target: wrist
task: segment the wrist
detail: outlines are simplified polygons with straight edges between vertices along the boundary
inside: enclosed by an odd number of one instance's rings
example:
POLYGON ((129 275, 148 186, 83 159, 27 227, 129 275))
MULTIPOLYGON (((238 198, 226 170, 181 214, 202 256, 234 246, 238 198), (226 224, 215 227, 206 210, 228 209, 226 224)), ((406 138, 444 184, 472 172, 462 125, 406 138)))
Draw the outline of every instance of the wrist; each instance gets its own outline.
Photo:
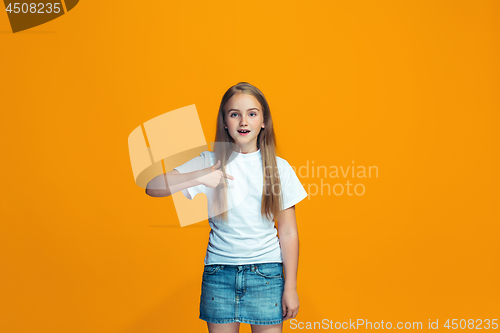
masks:
POLYGON ((193 180, 194 184, 193 186, 203 185, 203 184, 200 179, 203 175, 203 170, 193 171, 194 176, 193 180))

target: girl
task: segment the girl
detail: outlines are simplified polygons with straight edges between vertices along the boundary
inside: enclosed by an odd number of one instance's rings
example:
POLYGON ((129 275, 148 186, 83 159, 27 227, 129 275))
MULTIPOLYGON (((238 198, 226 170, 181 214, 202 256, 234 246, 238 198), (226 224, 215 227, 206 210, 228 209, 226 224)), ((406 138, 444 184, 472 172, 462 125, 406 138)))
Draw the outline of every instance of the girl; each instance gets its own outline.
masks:
POLYGON ((181 190, 188 199, 192 199, 199 193, 206 193, 208 202, 209 222, 211 229, 205 258, 200 301, 200 319, 207 321, 209 333, 228 332, 238 332, 240 323, 251 324, 252 332, 282 332, 283 321, 294 317, 298 314, 299 303, 296 285, 299 245, 294 205, 308 196, 293 170, 286 160, 276 156, 273 122, 267 101, 259 89, 246 82, 241 82, 227 90, 222 99, 218 114, 214 152, 206 152, 169 172, 154 178, 147 186, 146 193, 152 196, 166 196, 181 190), (274 219, 278 220, 278 231, 275 226, 274 219))

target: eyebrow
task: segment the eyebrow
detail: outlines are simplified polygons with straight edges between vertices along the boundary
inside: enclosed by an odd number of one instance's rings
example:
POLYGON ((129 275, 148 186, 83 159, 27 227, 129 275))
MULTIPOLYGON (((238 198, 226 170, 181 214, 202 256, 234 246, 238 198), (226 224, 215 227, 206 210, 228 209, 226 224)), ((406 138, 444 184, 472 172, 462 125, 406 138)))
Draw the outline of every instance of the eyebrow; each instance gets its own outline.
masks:
MULTIPOLYGON (((230 113, 228 112, 235 111, 241 111, 238 109, 230 109, 226 112, 230 113)), ((246 111, 249 111, 254 110, 261 111, 257 108, 251 108, 246 111)))

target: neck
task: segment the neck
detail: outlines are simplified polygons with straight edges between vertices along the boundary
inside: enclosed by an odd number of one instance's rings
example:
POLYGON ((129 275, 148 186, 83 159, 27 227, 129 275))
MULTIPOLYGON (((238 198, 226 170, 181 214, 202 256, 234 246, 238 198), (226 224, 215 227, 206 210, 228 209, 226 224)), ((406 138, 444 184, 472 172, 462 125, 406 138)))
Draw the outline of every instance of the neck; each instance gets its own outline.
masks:
POLYGON ((258 149, 256 145, 244 146, 239 146, 235 144, 233 144, 233 150, 239 153, 246 154, 256 152, 258 151, 258 149))

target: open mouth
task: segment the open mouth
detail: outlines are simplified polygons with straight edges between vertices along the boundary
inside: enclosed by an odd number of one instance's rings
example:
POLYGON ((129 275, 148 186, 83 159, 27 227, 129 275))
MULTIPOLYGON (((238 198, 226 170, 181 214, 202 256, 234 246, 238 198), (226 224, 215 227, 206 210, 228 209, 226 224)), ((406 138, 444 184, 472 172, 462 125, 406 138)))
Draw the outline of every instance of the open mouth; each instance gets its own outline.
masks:
POLYGON ((251 131, 247 130, 238 130, 238 133, 241 135, 246 135, 251 131))

